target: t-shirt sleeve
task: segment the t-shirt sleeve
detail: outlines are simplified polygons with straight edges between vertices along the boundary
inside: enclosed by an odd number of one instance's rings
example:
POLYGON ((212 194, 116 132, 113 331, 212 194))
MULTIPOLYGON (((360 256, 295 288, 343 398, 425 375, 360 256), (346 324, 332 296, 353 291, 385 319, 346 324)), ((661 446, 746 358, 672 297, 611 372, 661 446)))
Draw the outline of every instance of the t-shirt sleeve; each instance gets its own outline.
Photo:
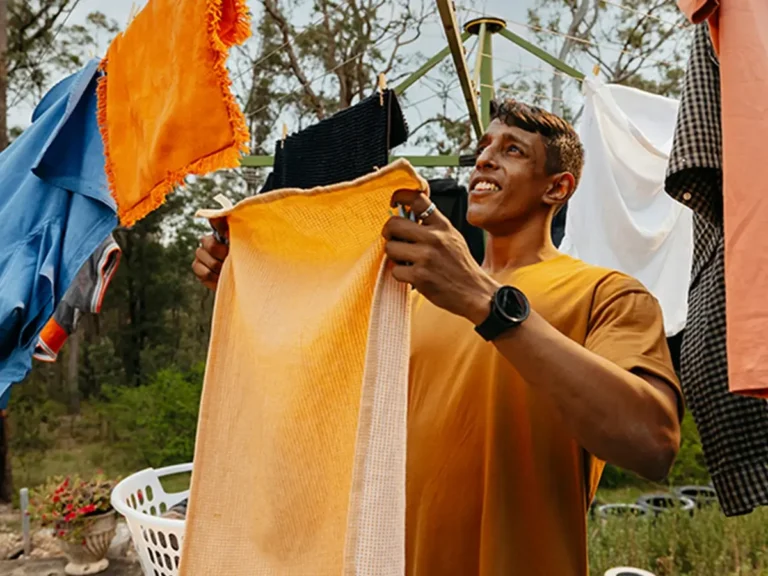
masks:
POLYGON ((678 401, 678 411, 681 418, 683 414, 683 397, 673 365, 665 334, 662 311, 658 302, 638 281, 619 274, 612 274, 601 281, 596 288, 591 311, 585 347, 595 353, 634 373, 645 372, 666 382, 675 391, 678 401))

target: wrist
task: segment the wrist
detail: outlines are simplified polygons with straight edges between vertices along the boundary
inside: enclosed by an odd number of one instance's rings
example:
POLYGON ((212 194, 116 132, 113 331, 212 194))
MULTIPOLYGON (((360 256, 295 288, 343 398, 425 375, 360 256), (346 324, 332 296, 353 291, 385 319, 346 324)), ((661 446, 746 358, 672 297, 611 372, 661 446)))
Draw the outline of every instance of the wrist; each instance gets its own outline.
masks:
POLYGON ((476 326, 485 321, 490 315, 493 297, 500 285, 491 278, 486 278, 468 296, 466 308, 463 315, 466 318, 476 326))

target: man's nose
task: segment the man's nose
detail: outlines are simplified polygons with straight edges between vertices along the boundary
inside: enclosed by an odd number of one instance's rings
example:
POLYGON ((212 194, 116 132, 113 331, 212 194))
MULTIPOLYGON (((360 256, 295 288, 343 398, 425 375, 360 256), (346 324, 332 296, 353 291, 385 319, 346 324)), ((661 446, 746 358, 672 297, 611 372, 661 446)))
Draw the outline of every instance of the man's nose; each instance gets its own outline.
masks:
POLYGON ((477 156, 475 164, 475 168, 478 170, 487 169, 493 169, 497 168, 497 164, 494 157, 495 153, 492 146, 487 146, 489 147, 484 148, 481 153, 477 156))

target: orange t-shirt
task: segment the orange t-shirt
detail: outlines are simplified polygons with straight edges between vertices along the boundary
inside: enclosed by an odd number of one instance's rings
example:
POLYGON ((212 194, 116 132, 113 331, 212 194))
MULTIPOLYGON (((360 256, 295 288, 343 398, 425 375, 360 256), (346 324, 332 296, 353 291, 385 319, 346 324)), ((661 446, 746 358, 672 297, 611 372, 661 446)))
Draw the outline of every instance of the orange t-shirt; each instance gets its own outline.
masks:
MULTIPOLYGON (((523 576, 585 576, 588 572, 586 522, 588 493, 591 501, 605 464, 586 453, 568 434, 549 396, 528 385, 494 347, 476 334, 470 322, 434 306, 421 296, 416 296, 413 310, 407 460, 407 572, 409 576, 523 576)), ((667 381, 680 393, 665 337, 661 309, 652 295, 637 281, 619 273, 594 267, 563 254, 553 259, 494 276, 497 281, 518 287, 528 296, 532 307, 562 333, 627 370, 643 370, 667 381)))

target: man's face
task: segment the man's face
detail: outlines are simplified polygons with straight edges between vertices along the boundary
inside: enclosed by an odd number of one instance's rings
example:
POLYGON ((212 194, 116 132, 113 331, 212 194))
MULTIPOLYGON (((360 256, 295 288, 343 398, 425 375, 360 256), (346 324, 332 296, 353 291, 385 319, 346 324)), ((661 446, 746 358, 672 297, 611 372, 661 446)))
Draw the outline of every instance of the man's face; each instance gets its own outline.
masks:
POLYGON ((469 205, 467 215, 469 223, 497 235, 506 235, 536 214, 546 214, 550 208, 544 200, 545 193, 552 187, 553 177, 546 174, 546 150, 541 136, 516 127, 511 127, 498 120, 493 120, 479 143, 476 164, 470 179, 469 205))

